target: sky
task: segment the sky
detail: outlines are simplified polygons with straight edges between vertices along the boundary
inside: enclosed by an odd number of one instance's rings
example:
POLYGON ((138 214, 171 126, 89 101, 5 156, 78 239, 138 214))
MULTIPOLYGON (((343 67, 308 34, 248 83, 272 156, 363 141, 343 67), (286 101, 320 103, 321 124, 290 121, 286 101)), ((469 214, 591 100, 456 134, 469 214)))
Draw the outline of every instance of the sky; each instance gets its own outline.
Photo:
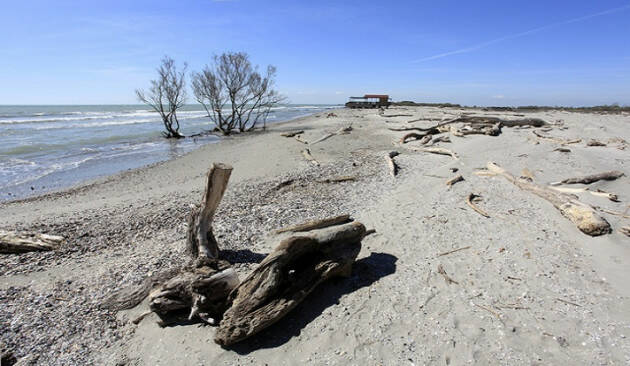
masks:
POLYGON ((262 70, 269 64, 277 66, 277 88, 293 103, 343 103, 351 96, 369 93, 390 95, 395 100, 412 100, 426 102, 449 102, 470 105, 550 105, 583 106, 617 103, 630 106, 630 1, 601 0, 421 1, 368 1, 206 0, 68 1, 2 0, 0 19, 0 104, 119 104, 138 103, 133 90, 148 86, 162 57, 169 54, 181 66, 186 61, 191 72, 211 62, 212 55, 228 51, 245 51, 262 70))

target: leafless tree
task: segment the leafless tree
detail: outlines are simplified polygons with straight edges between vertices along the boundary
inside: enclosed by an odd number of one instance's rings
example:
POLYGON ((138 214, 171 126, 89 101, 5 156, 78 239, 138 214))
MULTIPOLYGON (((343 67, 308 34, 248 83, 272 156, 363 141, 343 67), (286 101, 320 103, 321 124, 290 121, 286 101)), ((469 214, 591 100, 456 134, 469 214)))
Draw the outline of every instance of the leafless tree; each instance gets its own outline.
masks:
POLYGON ((179 133, 180 124, 177 117, 177 111, 183 107, 186 100, 185 75, 187 65, 185 62, 182 70, 178 72, 173 59, 166 55, 161 61, 161 65, 157 68, 158 76, 158 80, 151 80, 151 86, 147 92, 141 89, 137 89, 136 93, 139 100, 153 108, 157 112, 159 113, 164 125, 165 131, 161 133, 167 138, 180 138, 185 137, 179 133))
POLYGON ((228 52, 218 56, 214 56, 214 62, 212 66, 206 65, 202 72, 192 74, 192 85, 195 98, 205 109, 209 117, 223 134, 227 135, 236 130, 242 132, 251 131, 261 123, 266 127, 266 120, 272 107, 276 106, 286 100, 274 89, 275 83, 276 67, 269 65, 264 76, 258 72, 257 67, 252 66, 247 53, 242 52, 234 53, 228 52))

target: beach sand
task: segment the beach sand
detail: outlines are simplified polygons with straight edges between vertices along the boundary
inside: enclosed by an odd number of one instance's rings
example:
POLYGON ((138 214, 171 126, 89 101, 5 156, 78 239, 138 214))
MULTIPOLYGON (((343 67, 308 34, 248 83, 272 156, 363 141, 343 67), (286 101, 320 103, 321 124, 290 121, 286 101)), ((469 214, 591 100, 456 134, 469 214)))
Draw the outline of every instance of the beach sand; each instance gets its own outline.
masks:
MULTIPOLYGON (((59 251, 0 256, 0 340, 2 348, 27 364, 236 365, 350 364, 354 365, 489 364, 630 364, 630 239, 616 230, 630 224, 629 218, 603 213, 615 231, 595 238, 583 234, 548 202, 520 189, 501 177, 478 176, 472 173, 492 161, 518 177, 526 167, 540 184, 615 169, 630 175, 630 148, 621 140, 630 141, 630 115, 539 111, 525 115, 555 124, 547 135, 565 139, 582 138, 581 142, 564 146, 571 152, 554 151, 560 144, 534 136, 531 128, 504 128, 500 136, 471 135, 438 145, 456 152, 460 159, 409 150, 419 143, 397 144, 404 132, 389 131, 387 127, 410 126, 405 121, 421 117, 445 120, 465 112, 516 120, 515 113, 452 108, 394 107, 384 114, 411 114, 415 117, 382 117, 377 110, 335 110, 336 117, 329 118, 323 113, 272 126, 266 132, 230 137, 170 161, 122 173, 63 191, 21 201, 0 204, 0 229, 38 231, 66 236, 67 242, 59 251), (201 198, 203 178, 212 162, 225 162, 235 167, 214 224, 218 244, 243 278, 272 248, 263 238, 274 229, 312 219, 347 213, 377 232, 365 238, 351 277, 324 283, 282 321, 228 350, 213 343, 215 328, 196 324, 159 328, 152 314, 135 326, 130 320, 147 309, 146 302, 131 310, 116 313, 99 307, 115 291, 138 283, 148 275, 184 264, 187 259, 184 249, 187 213, 201 198), (308 146, 319 167, 300 154, 307 145, 279 134, 303 129, 302 140, 312 141, 351 124, 352 131, 308 146), (392 150, 398 151, 399 175, 392 178, 384 157, 392 150), (483 198, 476 204, 491 217, 481 216, 465 203, 470 192, 483 198), (344 175, 356 176, 356 181, 323 184, 321 180, 344 175), (444 182, 460 173, 465 180, 449 187, 444 182), (608 146, 586 146, 589 139, 606 142, 608 146), (442 268, 455 283, 448 283, 438 269, 442 268), (291 179, 293 183, 277 190, 278 184, 291 179)), ((600 181, 589 186, 619 195, 620 203, 580 192, 581 201, 616 212, 630 212, 630 187, 627 176, 613 181, 600 181)), ((436 123, 422 120, 414 125, 426 127, 436 123)))

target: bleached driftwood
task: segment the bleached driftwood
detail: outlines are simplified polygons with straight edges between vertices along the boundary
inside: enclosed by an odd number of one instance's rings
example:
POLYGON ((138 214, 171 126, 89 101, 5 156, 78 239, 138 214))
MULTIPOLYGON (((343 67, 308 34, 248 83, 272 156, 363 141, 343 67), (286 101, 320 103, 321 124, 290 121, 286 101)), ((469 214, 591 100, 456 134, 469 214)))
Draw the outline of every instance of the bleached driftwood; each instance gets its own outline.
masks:
POLYGON ((399 168, 399 167, 395 161, 394 158, 400 154, 396 151, 390 151, 385 157, 386 161, 387 161, 390 172, 390 174, 394 177, 398 174, 399 168))
POLYGON ((229 296, 231 306, 225 313, 215 335, 215 342, 224 346, 231 345, 253 335, 275 323, 303 301, 309 293, 322 282, 337 276, 349 276, 354 262, 361 248, 361 242, 367 230, 361 223, 352 222, 345 224, 332 226, 304 233, 295 234, 285 238, 229 296))
POLYGON ((608 171, 600 173, 585 176, 570 178, 568 178, 558 182, 551 183, 551 185, 568 184, 590 184, 596 182, 600 180, 615 180, 625 175, 622 171, 608 171))
POLYGON ((314 220, 276 230, 274 233, 277 234, 288 232, 301 232, 313 230, 331 226, 338 225, 346 223, 351 222, 350 215, 341 215, 334 217, 314 220))
POLYGON ((343 127, 336 131, 332 133, 328 133, 323 136, 317 140, 309 144, 313 145, 318 143, 324 141, 329 138, 336 135, 348 134, 351 130, 352 132, 352 127, 350 126, 346 126, 348 127, 343 127))
POLYGON ((411 146, 408 148, 414 151, 426 152, 435 154, 451 156, 454 159, 458 159, 458 155, 454 152, 450 150, 444 148, 436 147, 417 147, 411 146))
POLYGON ((618 196, 616 194, 612 193, 605 192, 600 190, 592 191, 587 187, 585 188, 572 188, 566 187, 550 186, 551 189, 561 192, 568 193, 576 193, 587 192, 594 196, 603 197, 608 199, 614 202, 619 202, 618 196))
POLYGON ((578 138, 576 139, 570 139, 568 140, 545 135, 538 132, 538 131, 535 130, 531 132, 540 139, 556 143, 563 145, 578 143, 582 141, 583 140, 578 138))
POLYGON ((590 139, 586 144, 586 146, 592 147, 596 147, 607 146, 606 144, 597 140, 593 139, 590 139))
POLYGON ((594 208, 586 204, 579 201, 575 196, 568 194, 555 191, 547 187, 530 182, 518 179, 496 164, 489 162, 487 166, 488 171, 494 174, 502 176, 521 189, 528 191, 548 201, 561 212, 561 214, 570 220, 584 233, 588 235, 595 236, 606 234, 611 232, 610 224, 596 212, 594 208))
POLYGON ((622 227, 618 229, 619 232, 629 237, 630 237, 630 226, 625 226, 627 227, 622 227))
POLYGON ((319 166, 320 164, 312 155, 310 151, 311 150, 307 148, 303 150, 302 151, 302 155, 310 162, 316 166, 319 166))
POLYGON ((316 181, 319 183, 337 183, 351 181, 355 181, 357 177, 353 176, 337 176, 339 177, 334 177, 316 181))
POLYGON ((13 254, 37 251, 48 251, 56 249, 61 245, 64 240, 64 238, 60 236, 29 232, 15 232, 0 230, 0 254, 13 254))
POLYGON ((458 175, 452 178, 447 181, 446 180, 446 185, 449 186, 451 186, 458 182, 463 181, 464 179, 462 175, 458 175))
POLYGON ((193 209, 188 221, 188 225, 187 248, 193 257, 206 258, 218 258, 218 247, 212 231, 212 221, 217 208, 224 194, 233 168, 229 165, 220 163, 213 163, 213 164, 207 175, 206 185, 202 201, 200 206, 193 209))

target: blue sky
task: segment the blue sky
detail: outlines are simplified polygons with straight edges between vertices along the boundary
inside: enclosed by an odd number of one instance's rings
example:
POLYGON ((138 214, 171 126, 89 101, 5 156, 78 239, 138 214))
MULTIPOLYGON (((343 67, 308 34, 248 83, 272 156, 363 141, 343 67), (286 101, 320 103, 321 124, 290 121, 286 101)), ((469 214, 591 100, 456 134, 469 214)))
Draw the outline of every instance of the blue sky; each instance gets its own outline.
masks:
POLYGON ((521 1, 289 1, 279 0, 117 1, 16 1, 4 0, 0 17, 0 104, 103 104, 136 103, 133 89, 146 86, 162 56, 167 54, 181 63, 187 61, 191 70, 200 69, 213 54, 228 51, 247 51, 260 66, 272 64, 278 67, 278 89, 294 103, 344 103, 348 96, 366 93, 389 93, 395 100, 440 101, 481 105, 591 105, 609 103, 630 104, 630 1, 583 0, 521 1))

